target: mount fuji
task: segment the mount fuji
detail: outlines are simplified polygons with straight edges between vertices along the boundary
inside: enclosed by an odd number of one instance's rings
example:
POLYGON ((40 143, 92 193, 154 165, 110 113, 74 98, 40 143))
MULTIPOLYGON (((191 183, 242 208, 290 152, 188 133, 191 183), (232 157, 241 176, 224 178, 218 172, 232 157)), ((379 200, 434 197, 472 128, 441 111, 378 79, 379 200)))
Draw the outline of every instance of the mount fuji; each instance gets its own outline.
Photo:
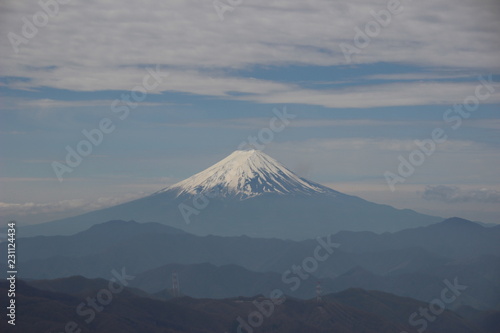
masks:
POLYGON ((298 176, 273 158, 258 150, 237 150, 216 164, 178 183, 145 197, 115 206, 60 220, 24 227, 19 230, 20 236, 49 235, 68 235, 84 230, 95 224, 111 220, 134 220, 140 222, 160 222, 199 235, 245 236, 301 240, 311 238, 344 230, 353 231, 391 232, 413 227, 423 226, 442 221, 442 218, 421 214, 408 209, 400 210, 386 205, 376 204, 354 196, 347 195, 298 176))
POLYGON ((266 194, 289 195, 303 195, 326 194, 334 195, 339 193, 329 188, 299 177, 277 161, 260 151, 256 150, 238 150, 211 167, 189 178, 159 192, 176 191, 178 196, 185 195, 194 195, 202 193, 211 193, 220 197, 230 197, 242 200, 266 194))

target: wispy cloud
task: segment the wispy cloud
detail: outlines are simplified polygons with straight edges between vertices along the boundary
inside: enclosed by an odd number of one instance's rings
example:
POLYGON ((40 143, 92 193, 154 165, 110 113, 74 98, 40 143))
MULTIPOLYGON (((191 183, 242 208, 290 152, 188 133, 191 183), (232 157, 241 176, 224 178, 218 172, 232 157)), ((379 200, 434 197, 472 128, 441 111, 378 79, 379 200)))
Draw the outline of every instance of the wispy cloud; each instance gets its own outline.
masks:
MULTIPOLYGON (((369 1, 365 0, 352 1, 347 4, 322 0, 284 0, 272 1, 256 0, 239 7, 224 22, 220 22, 211 1, 195 2, 176 0, 165 2, 148 1, 142 2, 112 0, 105 2, 74 2, 61 8, 59 15, 54 18, 15 54, 7 38, 0 39, 0 76, 23 78, 6 84, 9 88, 24 89, 47 87, 79 91, 128 90, 142 80, 145 66, 158 65, 172 73, 172 79, 158 91, 173 91, 212 96, 228 97, 231 91, 257 95, 239 98, 264 103, 300 103, 333 107, 357 107, 437 104, 455 102, 468 88, 459 84, 429 83, 422 85, 411 84, 361 88, 350 91, 312 91, 296 86, 268 80, 256 80, 230 75, 233 69, 273 65, 329 66, 346 65, 339 44, 353 38, 356 26, 363 26, 370 17, 370 11, 385 8, 386 0, 369 1)), ((370 64, 380 62, 404 63, 419 66, 452 68, 466 67, 475 72, 499 68, 497 55, 500 51, 500 24, 495 13, 499 4, 493 0, 487 0, 479 4, 473 0, 461 0, 451 3, 445 0, 436 0, 430 4, 417 2, 405 3, 405 9, 377 39, 354 60, 358 64, 370 64)), ((28 17, 41 9, 35 0, 21 2, 10 1, 2 4, 0 15, 2 31, 21 34, 23 16, 28 17)))
MULTIPOLYGON (((18 100, 17 104, 17 108, 41 108, 45 109, 62 108, 92 107, 105 106, 110 106, 113 102, 113 100, 65 100, 43 99, 39 99, 35 100, 18 100)), ((141 102, 141 106, 153 106, 164 105, 167 103, 161 103, 141 102)), ((123 105, 125 102, 121 102, 116 105, 123 105)))
MULTIPOLYGON (((321 106, 331 108, 363 108, 393 106, 433 105, 437 104, 446 105, 457 103, 462 103, 464 98, 474 93, 474 89, 478 85, 477 81, 464 83, 448 82, 405 82, 358 86, 340 89, 326 89, 316 90, 303 88, 295 84, 289 84, 267 80, 223 76, 213 77, 209 73, 199 72, 182 72, 174 71, 157 92, 163 91, 184 93, 260 103, 288 104, 292 103, 321 106)), ((111 105, 112 101, 104 100, 76 101, 66 101, 47 99, 28 101, 17 101, 18 107, 28 107, 51 108, 105 106, 111 105)), ((83 81, 73 85, 62 76, 59 83, 53 84, 58 88, 70 88, 74 90, 99 89, 105 90, 114 89, 130 89, 133 85, 133 81, 126 78, 118 85, 103 81, 98 85, 87 86, 83 81)), ((500 103, 500 94, 495 94, 482 103, 500 103)), ((500 83, 492 83, 495 90, 500 92, 500 83)), ((41 77, 39 84, 45 86, 46 77, 41 77)), ((151 103, 145 102, 140 105, 164 105, 161 103, 151 103)), ((119 77, 122 73, 108 73, 119 77)), ((25 85, 32 84, 24 82, 19 84, 25 85)), ((141 82, 138 77, 135 82, 141 82)))
POLYGON ((20 203, 16 203, 0 202, 0 208, 1 212, 0 216, 17 216, 21 217, 29 215, 34 215, 56 213, 64 212, 73 213, 81 213, 99 209, 115 205, 141 197, 145 195, 143 192, 139 194, 130 194, 122 196, 110 197, 103 197, 92 200, 78 199, 62 200, 57 202, 45 203, 36 203, 32 202, 20 203))
POLYGON ((379 74, 375 75, 365 76, 364 79, 371 80, 379 80, 397 81, 401 81, 432 80, 456 79, 473 78, 477 77, 480 73, 456 73, 435 73, 409 73, 387 74, 379 74))
POLYGON ((469 120, 467 124, 465 124, 466 128, 468 126, 472 127, 490 129, 500 130, 500 119, 471 119, 473 120, 469 120))
POLYGON ((426 186, 425 190, 422 195, 422 198, 431 201, 440 201, 448 203, 472 202, 491 203, 500 203, 500 191, 493 190, 486 188, 464 190, 456 186, 437 185, 435 186, 426 186))
MULTIPOLYGON (((297 143, 293 143, 293 149, 297 151, 305 150, 304 152, 314 149, 315 151, 332 152, 343 150, 353 151, 362 150, 377 152, 391 151, 398 152, 408 152, 418 148, 414 140, 379 138, 373 138, 355 137, 353 138, 319 139, 313 139, 297 143)), ((480 146, 480 144, 464 140, 449 140, 439 146, 439 150, 445 152, 454 152, 461 151, 468 148, 476 148, 480 146)))
MULTIPOLYGON (((243 97, 239 99, 251 100, 263 103, 291 103, 317 105, 332 108, 363 108, 395 106, 437 105, 448 105, 456 103, 462 103, 465 97, 474 94, 474 90, 478 82, 463 83, 414 82, 405 82, 407 83, 387 84, 382 84, 349 88, 334 90, 316 90, 298 89, 281 92, 270 93, 266 95, 243 97)), ((486 103, 496 103, 500 102, 500 94, 496 94, 486 101, 486 103)), ((500 90, 500 84, 495 82, 494 86, 496 91, 500 90)))
MULTIPOLYGON (((381 126, 396 126, 422 124, 426 122, 419 121, 377 120, 367 119, 297 119, 292 123, 288 127, 303 128, 334 127, 365 127, 370 126, 374 127, 381 126)), ((158 125, 156 124, 151 126, 180 127, 215 128, 250 129, 269 125, 269 117, 256 117, 254 118, 245 118, 216 120, 177 122, 171 122, 158 125)))

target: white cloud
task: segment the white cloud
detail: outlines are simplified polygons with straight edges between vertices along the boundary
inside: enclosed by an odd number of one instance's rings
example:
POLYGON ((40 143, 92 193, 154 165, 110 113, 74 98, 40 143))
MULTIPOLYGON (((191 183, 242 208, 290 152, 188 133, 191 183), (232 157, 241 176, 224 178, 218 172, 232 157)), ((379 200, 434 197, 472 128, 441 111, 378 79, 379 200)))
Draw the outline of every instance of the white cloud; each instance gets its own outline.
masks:
POLYGON ((398 80, 396 81, 405 80, 434 80, 447 79, 470 78, 479 75, 477 72, 473 75, 470 73, 465 73, 459 74, 449 73, 443 72, 445 73, 409 73, 387 74, 381 74, 365 76, 364 78, 370 80, 398 80))
POLYGON ((46 203, 36 203, 32 202, 20 203, 16 203, 0 202, 0 216, 16 216, 20 217, 29 216, 59 213, 64 212, 69 214, 74 213, 76 214, 99 209, 115 205, 141 197, 146 195, 144 193, 136 194, 138 193, 111 197, 102 197, 94 200, 76 199, 61 200, 61 201, 46 203))
MULTIPOLYGON (((61 100, 47 99, 27 100, 21 99, 23 100, 16 100, 15 102, 16 108, 36 108, 47 109, 64 108, 87 107, 96 107, 103 106, 110 107, 114 101, 112 100, 61 100)), ((142 101, 140 106, 152 106, 165 105, 168 103, 154 103, 142 101)), ((125 102, 121 101, 117 105, 125 104, 125 102)))
MULTIPOLYGON (((296 85, 256 79, 221 76, 213 77, 206 73, 191 71, 181 72, 175 71, 159 86, 158 91, 169 91, 187 93, 261 103, 292 104, 292 103, 323 106, 330 108, 361 108, 395 106, 433 105, 437 104, 446 105, 463 102, 466 97, 473 95, 480 82, 457 83, 447 82, 409 82, 358 86, 340 89, 324 89, 320 90, 302 89, 296 85), (238 95, 231 95, 235 91, 238 95)), ((38 100, 30 102, 22 102, 27 106, 52 107, 110 105, 107 101, 92 101, 74 102, 47 100, 38 100)), ((67 82, 63 74, 61 81, 54 85, 60 88, 68 88, 76 90, 86 89, 85 83, 79 82, 67 82)), ((92 90, 101 90, 119 89, 110 81, 103 80, 97 85, 92 85, 92 90)), ((500 94, 496 93, 481 102, 487 104, 500 102, 500 94)), ((125 79, 119 86, 122 90, 129 90, 134 86, 125 79)), ((142 70, 136 70, 136 82, 142 82, 142 78, 146 72, 142 70)), ((47 85, 49 78, 40 76, 40 85, 47 85)), ((500 91, 500 83, 494 82, 492 86, 496 92, 500 91)), ((29 85, 29 83, 16 83, 16 87, 29 85)), ((153 102, 149 105, 158 105, 153 102)))
POLYGON ((476 119, 478 120, 471 119, 465 124, 463 125, 467 126, 480 128, 493 129, 500 130, 500 119, 476 119))
MULTIPOLYGON (((476 87, 480 81, 469 83, 458 83, 414 82, 387 84, 382 84, 335 90, 311 90, 299 89, 283 92, 271 93, 263 96, 245 97, 239 99, 253 100, 257 102, 268 103, 294 103, 325 106, 331 108, 362 108, 392 106, 433 105, 437 104, 448 105, 456 103, 461 104, 467 96, 473 95, 476 87)), ((500 94, 495 94, 482 103, 496 103, 500 102, 500 94)), ((493 84, 495 91, 500 91, 500 84, 496 83, 493 84)))
MULTIPOLYGON (((422 121, 370 120, 372 119, 306 119, 296 118, 286 127, 305 128, 332 127, 365 127, 370 126, 374 127, 379 126, 395 126, 423 124, 429 124, 422 121)), ((270 117, 256 117, 254 118, 220 119, 216 121, 210 120, 196 121, 192 121, 181 123, 168 122, 160 126, 173 127, 181 127, 216 128, 224 128, 247 129, 251 129, 269 127, 270 117)), ((292 114, 294 113, 289 111, 287 112, 292 114)))
POLYGON ((422 199, 433 201, 441 201, 449 203, 472 202, 495 203, 500 203, 500 191, 498 191, 486 188, 464 190, 457 186, 439 185, 434 186, 426 186, 425 190, 422 195, 422 199))
MULTIPOLYGON (((357 138, 320 139, 313 139, 293 144, 293 149, 297 151, 309 151, 312 149, 319 152, 325 153, 343 150, 351 151, 362 150, 367 150, 379 153, 387 151, 400 152, 410 152, 418 147, 414 140, 389 139, 381 138, 367 138, 359 137, 357 138)), ((439 145, 438 150, 444 152, 454 152, 472 148, 477 148, 481 146, 481 144, 470 141, 462 140, 449 140, 439 145)))
MULTIPOLYGON (((282 0, 270 2, 262 0, 248 1, 225 14, 226 19, 221 23, 210 1, 115 1, 74 1, 67 5, 60 5, 59 16, 50 19, 49 24, 39 28, 37 34, 15 55, 7 38, 0 39, 0 75, 28 78, 9 86, 20 88, 49 87, 82 91, 112 90, 129 90, 143 79, 145 66, 159 64, 173 74, 162 90, 186 92, 203 95, 222 96, 233 90, 256 95, 253 100, 260 102, 303 103, 333 107, 362 107, 384 105, 420 105, 428 103, 447 103, 464 93, 464 85, 438 84, 416 85, 388 85, 372 91, 372 87, 340 92, 303 90, 291 85, 261 80, 253 80, 220 74, 211 81, 209 73, 256 65, 345 65, 345 59, 339 48, 340 42, 352 42, 355 26, 363 27, 371 19, 370 10, 381 10, 387 6, 384 0, 373 1, 363 0, 342 3, 323 0, 282 0), (422 93, 415 96, 415 89, 421 89, 422 93)), ((356 57, 356 63, 393 62, 427 66, 471 68, 480 71, 490 71, 499 67, 497 56, 500 50, 498 4, 492 0, 481 1, 467 0, 454 1, 436 0, 431 3, 413 2, 404 4, 404 12, 393 19, 392 23, 356 57)), ((36 0, 22 2, 10 1, 1 3, 0 18, 2 31, 21 34, 23 16, 30 17, 41 9, 36 0)))

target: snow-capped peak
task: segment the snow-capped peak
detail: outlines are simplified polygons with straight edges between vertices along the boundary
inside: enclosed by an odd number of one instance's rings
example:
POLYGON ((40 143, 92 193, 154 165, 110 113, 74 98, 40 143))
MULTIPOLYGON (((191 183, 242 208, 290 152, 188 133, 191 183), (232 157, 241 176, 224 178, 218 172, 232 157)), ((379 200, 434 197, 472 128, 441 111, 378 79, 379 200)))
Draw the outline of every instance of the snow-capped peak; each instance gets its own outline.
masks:
POLYGON ((244 199, 268 193, 281 194, 304 194, 308 195, 317 194, 334 194, 339 193, 326 187, 299 177, 277 161, 259 150, 237 150, 219 162, 201 172, 190 177, 162 191, 173 190, 177 192, 177 196, 188 194, 208 193, 219 196, 228 197, 236 197, 240 199, 244 199))

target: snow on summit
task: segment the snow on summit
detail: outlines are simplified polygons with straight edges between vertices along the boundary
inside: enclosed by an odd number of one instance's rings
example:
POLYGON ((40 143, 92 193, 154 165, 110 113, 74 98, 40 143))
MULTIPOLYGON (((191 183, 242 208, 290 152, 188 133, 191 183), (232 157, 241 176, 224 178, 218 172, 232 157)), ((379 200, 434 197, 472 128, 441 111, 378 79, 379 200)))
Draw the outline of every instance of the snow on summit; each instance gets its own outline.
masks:
POLYGON ((307 195, 318 194, 336 194, 339 193, 329 188, 302 178, 296 175, 277 161, 259 150, 237 150, 219 162, 201 172, 190 177, 161 191, 176 191, 178 196, 185 194, 211 193, 218 196, 245 199, 268 193, 281 194, 303 194, 307 195))

